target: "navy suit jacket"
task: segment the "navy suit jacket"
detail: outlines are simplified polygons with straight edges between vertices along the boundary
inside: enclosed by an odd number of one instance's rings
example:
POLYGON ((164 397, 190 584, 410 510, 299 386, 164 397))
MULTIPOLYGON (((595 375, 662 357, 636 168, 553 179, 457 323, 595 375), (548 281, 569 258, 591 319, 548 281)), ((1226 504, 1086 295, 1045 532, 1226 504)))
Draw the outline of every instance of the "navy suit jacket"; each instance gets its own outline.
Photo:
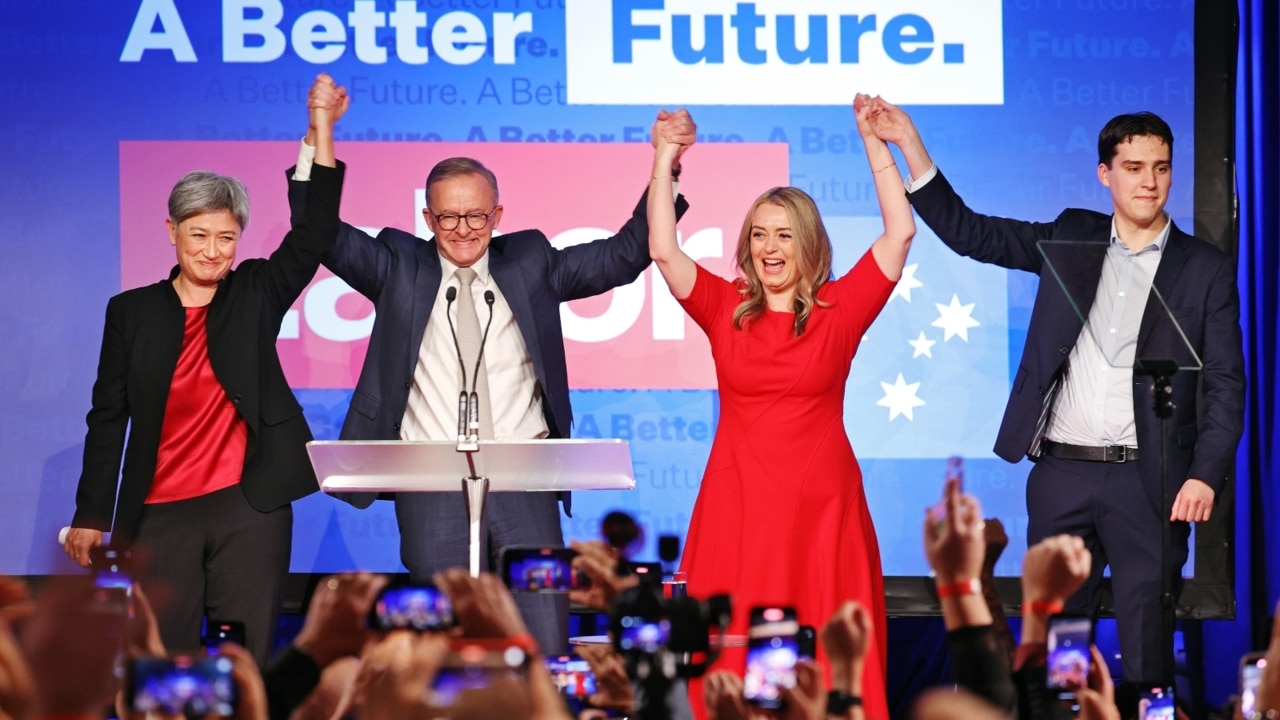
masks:
MULTIPOLYGON (((1199 372, 1181 371, 1173 376, 1173 400, 1176 406, 1168 426, 1169 469, 1166 476, 1169 503, 1186 478, 1200 478, 1220 494, 1226 478, 1231 474, 1243 424, 1245 382, 1235 265, 1230 257, 1208 243, 1172 226, 1141 321, 1136 359, 1172 359, 1184 365, 1191 357, 1185 346, 1193 347, 1203 367, 1199 372), (1187 338, 1185 344, 1169 319, 1170 314, 1187 338)), ((956 253, 988 263, 1035 273, 1041 277, 1023 352, 995 446, 995 453, 1009 462, 1018 462, 1029 450, 1046 393, 1061 374, 1095 298, 1111 230, 1111 216, 1082 209, 1066 209, 1051 223, 1035 223, 978 214, 968 208, 940 171, 934 179, 908 196, 919 217, 956 253)), ((1133 398, 1138 447, 1143 451, 1138 461, 1146 492, 1156 507, 1160 506, 1160 426, 1150 390, 1152 379, 1135 373, 1133 398)))
MULTIPOLYGON (((344 440, 398 440, 424 332, 442 280, 439 251, 435 239, 425 241, 405 231, 386 227, 374 238, 344 222, 324 265, 375 304, 376 316, 366 356, 340 436, 344 440)), ((650 263, 645 193, 620 231, 612 237, 557 250, 539 230, 525 230, 493 237, 488 250, 490 272, 509 304, 533 363, 543 398, 544 415, 552 438, 567 438, 573 423, 559 305, 567 301, 592 296, 634 281, 650 263)), ((290 180, 290 205, 294 216, 305 211, 307 183, 290 180)), ((336 495, 360 508, 369 506, 377 496, 372 492, 336 495)), ((688 206, 682 196, 676 203, 678 217, 688 206)), ((562 495, 568 511, 568 493, 562 495)))

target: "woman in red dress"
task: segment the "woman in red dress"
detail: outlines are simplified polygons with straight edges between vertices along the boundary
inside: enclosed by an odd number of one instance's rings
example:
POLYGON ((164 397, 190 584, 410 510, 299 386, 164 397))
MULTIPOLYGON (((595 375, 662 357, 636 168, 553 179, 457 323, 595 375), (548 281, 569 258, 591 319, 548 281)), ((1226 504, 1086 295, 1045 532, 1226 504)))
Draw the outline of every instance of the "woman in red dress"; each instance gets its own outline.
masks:
MULTIPOLYGON (((771 189, 755 201, 743 225, 736 254, 740 279, 730 282, 701 268, 678 247, 672 201, 671 164, 681 148, 666 141, 655 126, 656 151, 648 200, 651 254, 674 295, 709 338, 717 373, 721 415, 694 510, 682 563, 692 597, 730 593, 734 607, 732 632, 745 633, 749 608, 760 605, 795 606, 800 623, 821 627, 844 600, 856 600, 869 610, 874 620, 873 636, 860 684, 868 718, 888 718, 885 690, 885 616, 883 583, 877 540, 863 490, 860 470, 844 429, 843 401, 850 365, 863 334, 886 303, 901 274, 916 225, 889 147, 871 132, 871 99, 859 94, 853 107, 875 182, 885 229, 848 274, 831 280, 832 246, 812 198, 792 186, 771 189)), ((742 651, 724 652, 720 666, 741 673, 742 651)))

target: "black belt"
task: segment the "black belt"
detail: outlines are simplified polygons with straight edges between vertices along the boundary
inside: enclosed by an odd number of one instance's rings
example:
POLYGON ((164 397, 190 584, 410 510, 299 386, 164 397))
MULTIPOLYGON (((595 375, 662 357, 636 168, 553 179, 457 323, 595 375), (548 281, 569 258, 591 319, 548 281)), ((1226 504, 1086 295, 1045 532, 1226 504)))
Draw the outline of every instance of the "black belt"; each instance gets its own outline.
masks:
POLYGON ((1120 445, 1097 446, 1081 446, 1068 444, 1047 440, 1043 440, 1040 445, 1044 453, 1055 458, 1071 460, 1113 463, 1122 463, 1139 460, 1139 448, 1120 445))

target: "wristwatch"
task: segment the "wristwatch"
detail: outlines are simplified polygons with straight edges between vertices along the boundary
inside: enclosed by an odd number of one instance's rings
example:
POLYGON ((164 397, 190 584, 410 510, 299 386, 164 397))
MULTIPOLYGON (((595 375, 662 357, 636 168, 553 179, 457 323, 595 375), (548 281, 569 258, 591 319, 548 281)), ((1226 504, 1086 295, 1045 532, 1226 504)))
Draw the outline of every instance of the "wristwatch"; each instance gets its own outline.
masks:
POLYGON ((828 693, 826 713, 829 715, 842 716, 851 708, 862 706, 862 697, 840 690, 833 690, 828 693))

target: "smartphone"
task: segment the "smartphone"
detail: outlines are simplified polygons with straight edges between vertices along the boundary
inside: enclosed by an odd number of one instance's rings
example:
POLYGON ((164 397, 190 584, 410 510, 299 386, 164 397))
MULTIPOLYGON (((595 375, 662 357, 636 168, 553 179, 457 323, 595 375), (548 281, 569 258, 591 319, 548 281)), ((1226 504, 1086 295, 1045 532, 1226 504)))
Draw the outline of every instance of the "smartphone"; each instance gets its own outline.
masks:
POLYGON ((104 611, 132 615, 133 562, 132 552, 129 548, 103 545, 90 548, 90 558, 95 588, 94 600, 96 607, 104 611))
POLYGON ((799 636, 800 629, 794 608, 775 606, 751 608, 746 659, 746 669, 743 680, 744 699, 754 706, 766 709, 778 709, 783 707, 782 689, 794 687, 796 680, 795 667, 800 655, 799 636))
POLYGON ((595 676, 586 660, 574 655, 564 655, 562 656, 548 657, 544 660, 552 678, 553 683, 562 695, 573 698, 584 699, 597 692, 597 685, 595 676))
POLYGON ((1090 647, 1093 641, 1093 619, 1087 616, 1059 614, 1049 617, 1047 647, 1048 651, 1046 685, 1050 690, 1058 690, 1060 699, 1071 699, 1075 696, 1070 688, 1085 685, 1090 671, 1090 647))
MULTIPOLYGON (((944 479, 949 480, 956 477, 960 482, 960 489, 963 493, 964 465, 963 458, 958 456, 952 456, 947 459, 944 479)), ((933 515, 934 521, 940 523, 944 522, 947 516, 947 502, 945 496, 933 507, 933 515)))
POLYGON ((216 655, 220 646, 226 642, 234 643, 243 647, 246 645, 246 632, 244 623, 237 621, 226 621, 207 619, 202 633, 201 644, 207 650, 210 655, 216 655))
POLYGON ((373 630, 387 631, 401 629, 420 631, 440 631, 452 628, 456 624, 451 603, 446 593, 431 585, 397 585, 385 586, 376 597, 368 616, 367 626, 373 630))
POLYGON ((797 634, 798 656, 800 660, 814 661, 816 657, 816 630, 813 626, 801 625, 797 634))
POLYGON ((617 619, 615 646, 622 653, 632 652, 654 654, 670 643, 671 625, 669 618, 648 618, 630 615, 624 615, 617 619))
POLYGON ((1241 660, 1240 671, 1240 710, 1243 717, 1247 718, 1256 711, 1256 695, 1266 663, 1265 653, 1258 652, 1245 655, 1241 660))
POLYGON ((507 680, 522 684, 527 683, 529 657, 521 648, 513 646, 495 650, 473 645, 463 645, 447 654, 433 681, 428 697, 430 705, 440 708, 450 707, 464 691, 487 688, 499 680, 507 680))
POLYGON ((578 553, 568 548, 536 547, 505 547, 501 553, 502 575, 508 588, 513 592, 558 593, 589 587, 589 579, 585 575, 574 570, 571 563, 578 553))
POLYGON ((1138 720, 1175 720, 1175 699, 1172 687, 1156 687, 1152 688, 1144 688, 1140 693, 1138 709, 1138 720))
POLYGON ((203 717, 209 715, 228 717, 234 713, 236 697, 234 682, 231 675, 232 662, 229 658, 181 655, 170 658, 135 657, 129 663, 126 685, 126 702, 135 713, 160 713, 170 715, 184 714, 189 717, 203 717))

